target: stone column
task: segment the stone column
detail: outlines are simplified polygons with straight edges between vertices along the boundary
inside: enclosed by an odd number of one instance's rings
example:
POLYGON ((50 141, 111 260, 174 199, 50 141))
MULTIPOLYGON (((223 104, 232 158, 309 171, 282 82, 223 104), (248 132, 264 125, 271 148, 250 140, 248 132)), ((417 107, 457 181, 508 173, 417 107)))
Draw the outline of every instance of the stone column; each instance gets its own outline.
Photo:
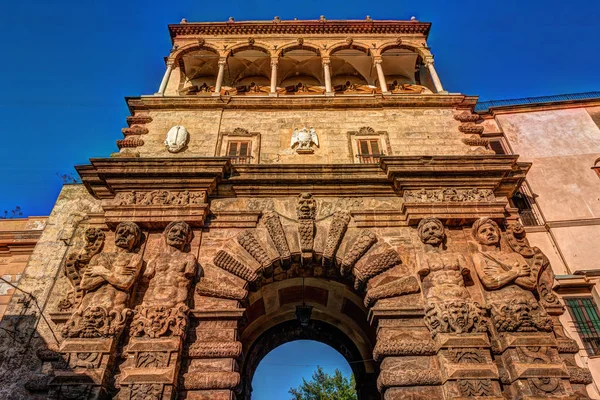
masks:
POLYGON ((158 92, 155 94, 159 96, 164 96, 164 93, 166 89, 166 87, 170 78, 171 73, 173 68, 173 62, 168 60, 167 64, 167 68, 164 75, 159 87, 158 92))
POLYGON ((220 93, 223 81, 224 75, 224 71, 227 60, 225 58, 221 58, 218 62, 218 73, 215 88, 215 95, 220 95, 220 93))
POLYGON ((380 85, 380 86, 382 93, 388 93, 387 84, 385 80, 385 76, 382 67, 382 59, 379 57, 374 59, 374 64, 376 68, 380 85))
POLYGON ((427 67, 433 81, 437 93, 443 92, 444 90, 438 75, 434 67, 434 64, 433 59, 429 59, 431 60, 426 60, 425 63, 426 67, 427 67))
POLYGON ((331 77, 330 66, 331 62, 329 58, 323 58, 322 62, 324 71, 325 84, 326 90, 326 95, 333 95, 331 81, 331 77))
POLYGON ((271 83, 270 91, 270 95, 276 95, 277 91, 277 74, 278 62, 278 58, 271 58, 271 78, 270 85, 271 83))

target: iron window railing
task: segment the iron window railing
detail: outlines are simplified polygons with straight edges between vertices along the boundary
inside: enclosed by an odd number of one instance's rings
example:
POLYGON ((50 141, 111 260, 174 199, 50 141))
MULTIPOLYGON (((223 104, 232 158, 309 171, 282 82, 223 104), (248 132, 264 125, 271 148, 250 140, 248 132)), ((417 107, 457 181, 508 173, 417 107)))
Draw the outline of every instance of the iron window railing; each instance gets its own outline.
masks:
POLYGON ((588 355, 593 356, 600 355, 600 319, 597 307, 591 297, 583 297, 581 298, 566 298, 565 300, 571 315, 575 323, 578 334, 579 333, 588 355))

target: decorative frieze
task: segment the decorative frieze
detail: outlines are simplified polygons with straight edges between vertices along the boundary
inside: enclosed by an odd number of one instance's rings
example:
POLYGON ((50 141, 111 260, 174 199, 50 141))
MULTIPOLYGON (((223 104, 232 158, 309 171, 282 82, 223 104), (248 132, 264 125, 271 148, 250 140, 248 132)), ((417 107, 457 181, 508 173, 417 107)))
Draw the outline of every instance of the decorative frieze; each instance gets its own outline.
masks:
POLYGON ((113 205, 169 205, 174 206, 197 205, 205 204, 207 199, 206 191, 186 191, 153 190, 155 191, 139 191, 117 192, 113 201, 113 205))
POLYGON ((468 188, 463 189, 451 188, 444 189, 431 189, 409 190, 405 190, 403 198, 405 202, 419 203, 440 202, 475 202, 494 201, 495 197, 493 191, 490 189, 468 188))

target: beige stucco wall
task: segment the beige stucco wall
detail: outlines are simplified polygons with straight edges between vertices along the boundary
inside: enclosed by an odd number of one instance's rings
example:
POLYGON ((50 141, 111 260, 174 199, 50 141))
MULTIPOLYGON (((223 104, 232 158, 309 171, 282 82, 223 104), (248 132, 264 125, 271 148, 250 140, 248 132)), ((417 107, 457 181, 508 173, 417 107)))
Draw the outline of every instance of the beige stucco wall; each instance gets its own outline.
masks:
MULTIPOLYGON (((539 207, 555 239, 554 245, 559 247, 570 271, 554 266, 556 274, 599 268, 600 251, 600 180, 597 175, 591 168, 600 155, 600 130, 586 109, 582 107, 539 111, 532 111, 517 113, 503 113, 496 115, 496 120, 501 128, 513 152, 520 155, 520 160, 533 163, 527 179, 539 207)), ((535 236, 529 235, 533 245, 541 247, 548 247, 548 243, 539 235, 535 236)))
MULTIPOLYGON (((149 130, 148 134, 142 136, 145 145, 136 148, 140 156, 169 157, 214 156, 219 132, 231 133, 236 128, 243 128, 250 132, 258 132, 261 136, 260 163, 353 163, 354 158, 349 149, 348 131, 357 131, 364 126, 388 133, 393 155, 465 154, 469 148, 460 141, 466 136, 458 130, 459 122, 452 117, 457 111, 451 108, 401 108, 357 109, 318 110, 294 109, 290 110, 195 110, 151 111, 147 113, 154 120, 145 125, 149 130), (293 129, 313 126, 318 135, 319 145, 313 154, 299 155, 289 147, 293 129), (187 149, 175 154, 168 152, 163 143, 169 129, 176 125, 183 125, 188 130, 190 137, 187 149)), ((383 136, 380 141, 386 154, 383 136)))

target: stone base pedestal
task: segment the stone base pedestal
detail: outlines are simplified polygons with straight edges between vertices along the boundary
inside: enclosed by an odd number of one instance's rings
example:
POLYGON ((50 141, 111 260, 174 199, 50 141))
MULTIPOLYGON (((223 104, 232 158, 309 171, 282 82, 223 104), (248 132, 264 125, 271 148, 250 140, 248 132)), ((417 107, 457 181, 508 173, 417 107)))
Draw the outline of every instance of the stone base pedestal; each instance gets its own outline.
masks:
POLYGON ((131 338, 125 350, 127 358, 121 369, 121 373, 117 380, 120 387, 118 400, 133 400, 151 398, 167 400, 175 398, 183 340, 178 336, 159 338, 131 338))
POLYGON ((67 338, 63 342, 59 350, 65 362, 54 370, 54 377, 49 384, 49 399, 75 398, 85 400, 94 400, 108 398, 106 390, 110 373, 112 369, 117 340, 113 338, 67 338))

